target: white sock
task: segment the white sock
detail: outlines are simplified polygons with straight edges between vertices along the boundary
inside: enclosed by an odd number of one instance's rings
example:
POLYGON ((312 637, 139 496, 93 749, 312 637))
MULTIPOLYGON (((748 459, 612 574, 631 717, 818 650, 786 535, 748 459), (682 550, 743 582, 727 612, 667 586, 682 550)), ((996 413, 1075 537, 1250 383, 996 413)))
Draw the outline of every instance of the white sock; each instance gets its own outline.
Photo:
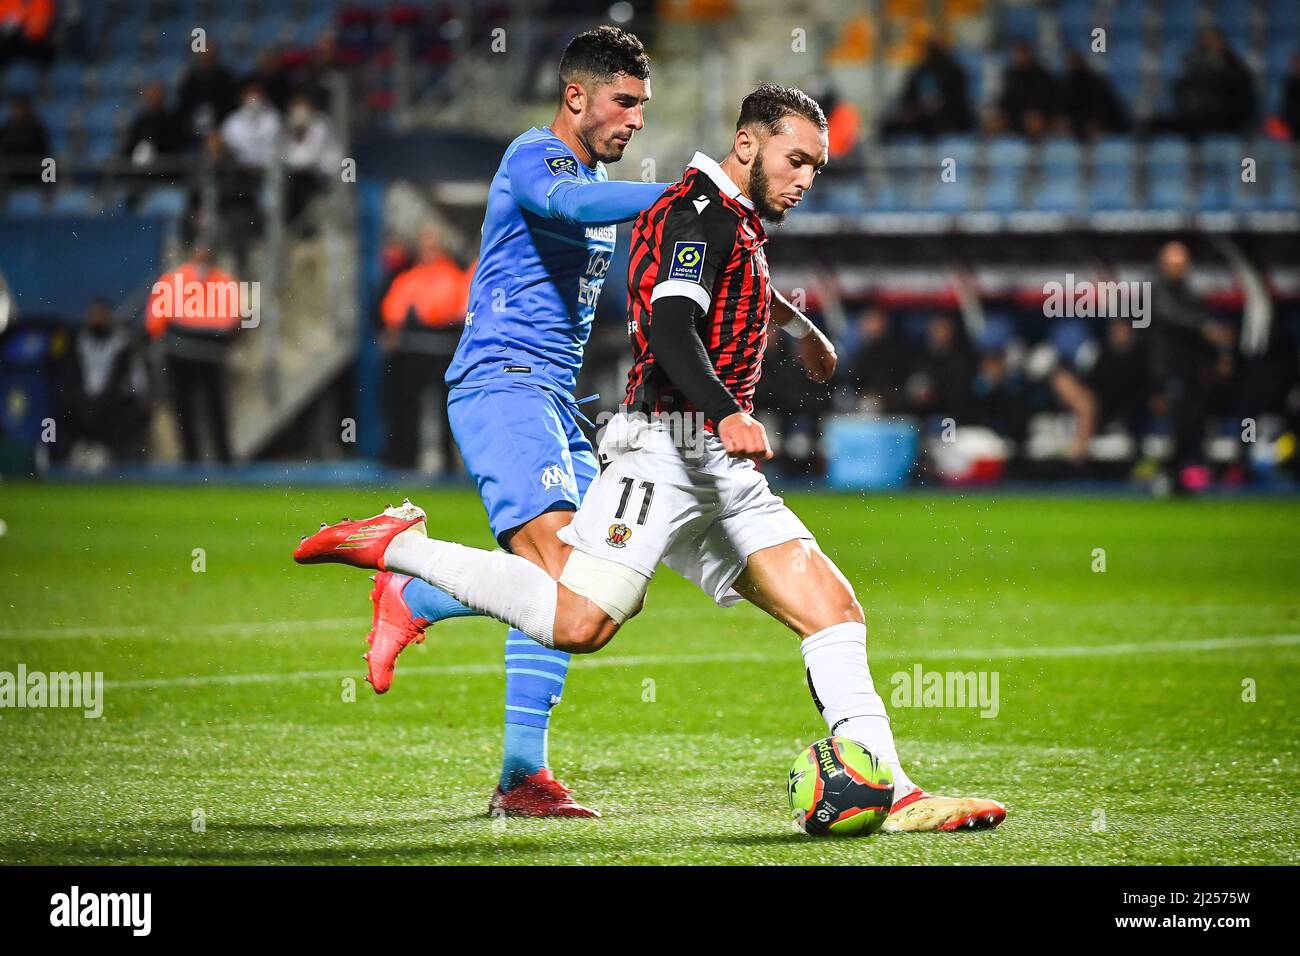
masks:
POLYGON ((427 537, 419 531, 407 530, 395 536, 384 553, 385 569, 420 578, 450 594, 466 606, 489 615, 520 630, 543 646, 553 647, 553 628, 557 602, 557 583, 541 568, 526 559, 501 551, 487 551, 427 537))
POLYGON ((890 768, 893 776, 895 802, 916 787, 901 767, 884 702, 874 687, 867 661, 865 623, 848 622, 827 628, 804 639, 801 648, 807 670, 809 686, 832 734, 845 737, 862 745, 890 768))

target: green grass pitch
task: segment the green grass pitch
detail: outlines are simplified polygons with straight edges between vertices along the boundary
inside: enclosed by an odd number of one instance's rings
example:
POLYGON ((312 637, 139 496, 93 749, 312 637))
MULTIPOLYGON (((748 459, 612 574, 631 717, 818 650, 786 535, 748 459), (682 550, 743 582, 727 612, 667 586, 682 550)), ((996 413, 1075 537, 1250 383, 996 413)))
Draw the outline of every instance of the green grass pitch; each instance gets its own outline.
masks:
POLYGON ((431 531, 468 543, 489 544, 482 510, 472 493, 441 491, 14 485, 0 486, 0 671, 103 671, 104 717, 57 709, 0 709, 0 863, 362 863, 1297 864, 1300 854, 1294 810, 1300 646, 1300 503, 1280 500, 1178 502, 1069 498, 791 495, 790 501, 852 581, 869 616, 873 676, 889 703, 896 672, 996 671, 1000 695, 994 718, 970 708, 892 708, 895 731, 910 775, 930 790, 997 797, 1009 806, 1008 821, 995 832, 814 840, 791 831, 785 804, 785 776, 800 748, 826 733, 809 697, 795 638, 747 605, 724 612, 666 569, 652 585, 646 609, 600 654, 576 659, 552 728, 552 763, 580 797, 604 811, 602 821, 497 821, 484 816, 500 760, 503 626, 484 620, 450 621, 402 656, 392 692, 378 698, 360 678, 370 611, 366 573, 338 567, 294 567, 290 549, 323 519, 365 515, 408 492, 430 512, 431 531), (1095 549, 1104 549, 1105 572, 1094 571, 1095 549))

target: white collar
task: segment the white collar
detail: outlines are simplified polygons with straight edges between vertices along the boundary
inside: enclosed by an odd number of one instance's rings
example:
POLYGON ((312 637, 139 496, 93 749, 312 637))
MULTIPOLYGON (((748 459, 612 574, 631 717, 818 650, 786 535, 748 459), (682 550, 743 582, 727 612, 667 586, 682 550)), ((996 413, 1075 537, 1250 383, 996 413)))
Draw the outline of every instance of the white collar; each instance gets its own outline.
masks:
POLYGON ((688 168, 697 168, 706 174, 724 194, 738 201, 749 209, 753 209, 753 203, 743 195, 740 189, 736 184, 722 169, 719 164, 702 152, 697 151, 688 164, 688 168))

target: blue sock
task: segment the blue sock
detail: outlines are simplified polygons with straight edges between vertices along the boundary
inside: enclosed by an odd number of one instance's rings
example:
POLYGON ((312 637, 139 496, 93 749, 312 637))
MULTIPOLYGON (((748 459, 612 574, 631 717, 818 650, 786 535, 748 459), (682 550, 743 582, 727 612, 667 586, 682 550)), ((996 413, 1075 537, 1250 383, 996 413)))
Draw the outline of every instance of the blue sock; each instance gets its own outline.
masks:
POLYGON ((545 648, 514 628, 507 633, 505 651, 506 677, 505 737, 503 766, 500 781, 501 788, 506 791, 547 765, 547 733, 551 709, 560 702, 570 656, 567 652, 545 648))
POLYGON ((450 618, 484 615, 465 606, 445 592, 418 578, 412 578, 404 587, 402 594, 414 617, 426 619, 431 623, 450 618))

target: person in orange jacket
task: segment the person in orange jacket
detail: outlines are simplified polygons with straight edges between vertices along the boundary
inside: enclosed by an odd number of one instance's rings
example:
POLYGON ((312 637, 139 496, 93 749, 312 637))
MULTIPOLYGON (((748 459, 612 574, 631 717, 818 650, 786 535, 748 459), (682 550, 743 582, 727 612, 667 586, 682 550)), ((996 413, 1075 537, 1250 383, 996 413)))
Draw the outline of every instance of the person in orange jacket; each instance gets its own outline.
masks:
POLYGON ((473 268, 463 269, 445 252, 440 232, 430 224, 420 232, 418 262, 395 277, 380 307, 382 323, 381 343, 389 361, 391 390, 388 399, 389 410, 386 458, 392 467, 413 468, 418 464, 422 398, 426 387, 434 390, 438 404, 444 469, 449 470, 457 458, 455 443, 446 416, 444 378, 466 317, 473 268))
POLYGON ((53 47, 51 34, 55 13, 54 0, 0 0, 0 69, 12 61, 24 58, 35 60, 47 69, 53 58, 53 47))
POLYGON ((226 373, 230 345, 249 307, 242 284, 213 263, 211 251, 204 245, 195 246, 191 260, 164 272, 154 284, 146 310, 145 327, 151 339, 161 342, 186 462, 201 461, 202 418, 208 421, 213 455, 224 464, 231 461, 227 424, 226 373))

